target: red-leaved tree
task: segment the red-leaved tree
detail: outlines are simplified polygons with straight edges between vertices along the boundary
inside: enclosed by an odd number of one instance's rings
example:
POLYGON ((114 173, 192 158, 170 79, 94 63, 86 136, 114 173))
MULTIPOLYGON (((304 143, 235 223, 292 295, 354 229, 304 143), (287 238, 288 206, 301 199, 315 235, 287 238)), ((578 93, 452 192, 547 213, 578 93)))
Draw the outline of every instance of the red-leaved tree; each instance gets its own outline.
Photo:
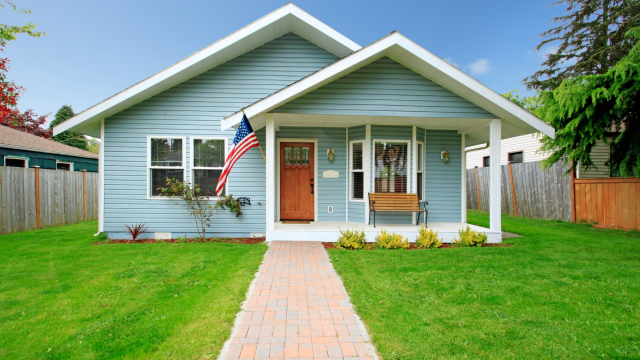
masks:
MULTIPOLYGON (((17 103, 17 100, 24 88, 15 84, 14 82, 7 79, 7 75, 9 60, 8 58, 0 58, 0 117, 3 118, 8 117, 10 112, 14 111, 17 103)), ((0 51, 4 51, 4 44, 0 44, 0 51)))
POLYGON ((22 113, 18 110, 10 109, 7 113, 7 115, 0 118, 0 124, 47 139, 52 138, 52 130, 44 128, 43 126, 46 122, 47 115, 37 115, 33 110, 29 109, 22 113))

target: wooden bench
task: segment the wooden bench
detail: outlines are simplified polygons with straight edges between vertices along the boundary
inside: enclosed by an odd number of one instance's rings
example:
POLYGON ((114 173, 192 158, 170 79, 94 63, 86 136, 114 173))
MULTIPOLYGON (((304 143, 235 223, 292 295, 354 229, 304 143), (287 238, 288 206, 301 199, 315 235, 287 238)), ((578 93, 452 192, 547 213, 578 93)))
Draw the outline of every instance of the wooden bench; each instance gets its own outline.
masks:
MULTIPOLYGON (((375 227, 375 216, 376 212, 399 212, 424 213, 425 227, 427 223, 428 210, 426 209, 427 201, 419 201, 418 194, 406 193, 369 193, 369 203, 370 213, 369 220, 372 212, 374 216, 374 229, 375 227), (423 208, 421 208, 420 204, 424 204, 423 208)), ((419 223, 419 215, 417 218, 416 225, 419 223)))

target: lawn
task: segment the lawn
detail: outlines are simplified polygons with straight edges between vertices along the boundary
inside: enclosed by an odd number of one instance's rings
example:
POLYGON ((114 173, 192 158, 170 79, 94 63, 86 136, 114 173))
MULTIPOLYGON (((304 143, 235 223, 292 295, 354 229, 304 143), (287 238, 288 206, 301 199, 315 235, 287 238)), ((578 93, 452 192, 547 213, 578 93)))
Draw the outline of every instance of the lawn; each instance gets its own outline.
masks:
POLYGON ((171 244, 118 244, 92 245, 97 224, 90 222, 50 229, 0 236, 0 358, 8 359, 105 358, 181 358, 215 358, 230 333, 237 312, 267 248, 265 244, 249 245, 211 243, 171 244))
MULTIPOLYGON (((571 358, 640 359, 640 233, 593 229, 589 225, 517 218, 503 215, 503 230, 524 235, 503 241, 516 246, 496 248, 457 248, 414 251, 400 250, 355 251, 328 250, 334 266, 342 278, 358 313, 369 329, 377 348, 384 359, 494 359, 517 358, 542 359, 571 358)), ((488 213, 469 212, 469 223, 488 227, 488 213)))

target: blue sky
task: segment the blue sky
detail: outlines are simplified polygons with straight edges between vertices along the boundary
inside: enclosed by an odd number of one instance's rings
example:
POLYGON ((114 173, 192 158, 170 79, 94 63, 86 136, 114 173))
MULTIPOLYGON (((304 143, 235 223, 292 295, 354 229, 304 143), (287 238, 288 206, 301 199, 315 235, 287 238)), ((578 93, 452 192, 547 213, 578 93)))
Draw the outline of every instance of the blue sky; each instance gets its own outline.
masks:
MULTIPOLYGON (((14 0, 17 5, 32 10, 32 15, 14 14, 8 8, 0 9, 3 23, 37 23, 37 28, 48 33, 44 38, 28 38, 24 36, 8 44, 4 54, 11 60, 10 78, 28 89, 17 105, 22 110, 33 109, 38 113, 55 113, 60 106, 68 104, 79 112, 157 72, 278 8, 287 2, 270 0, 180 1, 124 1, 14 0)), ((540 68, 544 52, 534 52, 535 47, 540 41, 539 34, 551 27, 550 19, 563 13, 563 7, 550 7, 551 0, 438 1, 426 0, 363 1, 343 0, 298 0, 295 4, 360 45, 365 46, 396 30, 436 55, 449 61, 499 93, 515 89, 525 90, 521 80, 540 68)))

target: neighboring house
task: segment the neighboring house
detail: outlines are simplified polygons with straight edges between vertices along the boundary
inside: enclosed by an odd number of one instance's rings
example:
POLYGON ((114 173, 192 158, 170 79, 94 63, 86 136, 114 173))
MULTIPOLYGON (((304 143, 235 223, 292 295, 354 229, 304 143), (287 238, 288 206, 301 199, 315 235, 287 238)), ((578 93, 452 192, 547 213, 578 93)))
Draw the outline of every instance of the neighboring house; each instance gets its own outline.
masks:
MULTIPOLYGON (((547 158, 550 154, 538 152, 541 146, 539 133, 531 135, 526 135, 502 140, 501 145, 501 165, 505 165, 509 162, 516 163, 541 161, 547 158)), ((609 159, 609 146, 600 140, 593 149, 591 153, 592 159, 596 166, 587 170, 581 166, 576 173, 576 178, 599 178, 610 177, 608 167, 606 163, 609 159)), ((466 169, 471 169, 475 167, 485 167, 490 165, 490 147, 479 146, 480 150, 473 150, 473 148, 468 148, 466 169)))
MULTIPOLYGON (((211 236, 245 236, 266 234, 267 240, 309 240, 336 241, 340 228, 363 227, 370 241, 381 228, 399 232, 413 241, 418 230, 415 214, 377 213, 377 229, 368 224, 370 214, 367 199, 370 192, 417 193, 428 202, 429 224, 450 242, 466 224, 465 147, 489 142, 498 144, 494 158, 500 155, 500 140, 540 132, 554 136, 552 127, 395 31, 363 48, 292 4, 288 4, 164 70, 54 127, 54 134, 69 130, 101 138, 102 200, 99 229, 111 238, 125 238, 124 223, 147 223, 150 237, 163 238, 195 234, 193 220, 174 200, 160 197, 158 189, 164 186, 167 176, 198 184, 207 192, 213 192, 244 109, 266 155, 266 164, 258 149, 252 149, 235 164, 224 193, 250 198, 251 204, 243 207, 241 216, 226 212, 213 216, 210 230, 211 236), (309 220, 310 224, 290 224, 283 220, 309 220)), ((500 171, 496 167, 491 195, 491 227, 485 230, 491 242, 501 241, 500 208, 500 171)))
POLYGON ((44 139, 40 137, 5 126, 0 125, 0 147, 1 165, 15 167, 39 167, 42 169, 48 169, 68 171, 79 171, 98 172, 98 155, 48 139, 44 139))

